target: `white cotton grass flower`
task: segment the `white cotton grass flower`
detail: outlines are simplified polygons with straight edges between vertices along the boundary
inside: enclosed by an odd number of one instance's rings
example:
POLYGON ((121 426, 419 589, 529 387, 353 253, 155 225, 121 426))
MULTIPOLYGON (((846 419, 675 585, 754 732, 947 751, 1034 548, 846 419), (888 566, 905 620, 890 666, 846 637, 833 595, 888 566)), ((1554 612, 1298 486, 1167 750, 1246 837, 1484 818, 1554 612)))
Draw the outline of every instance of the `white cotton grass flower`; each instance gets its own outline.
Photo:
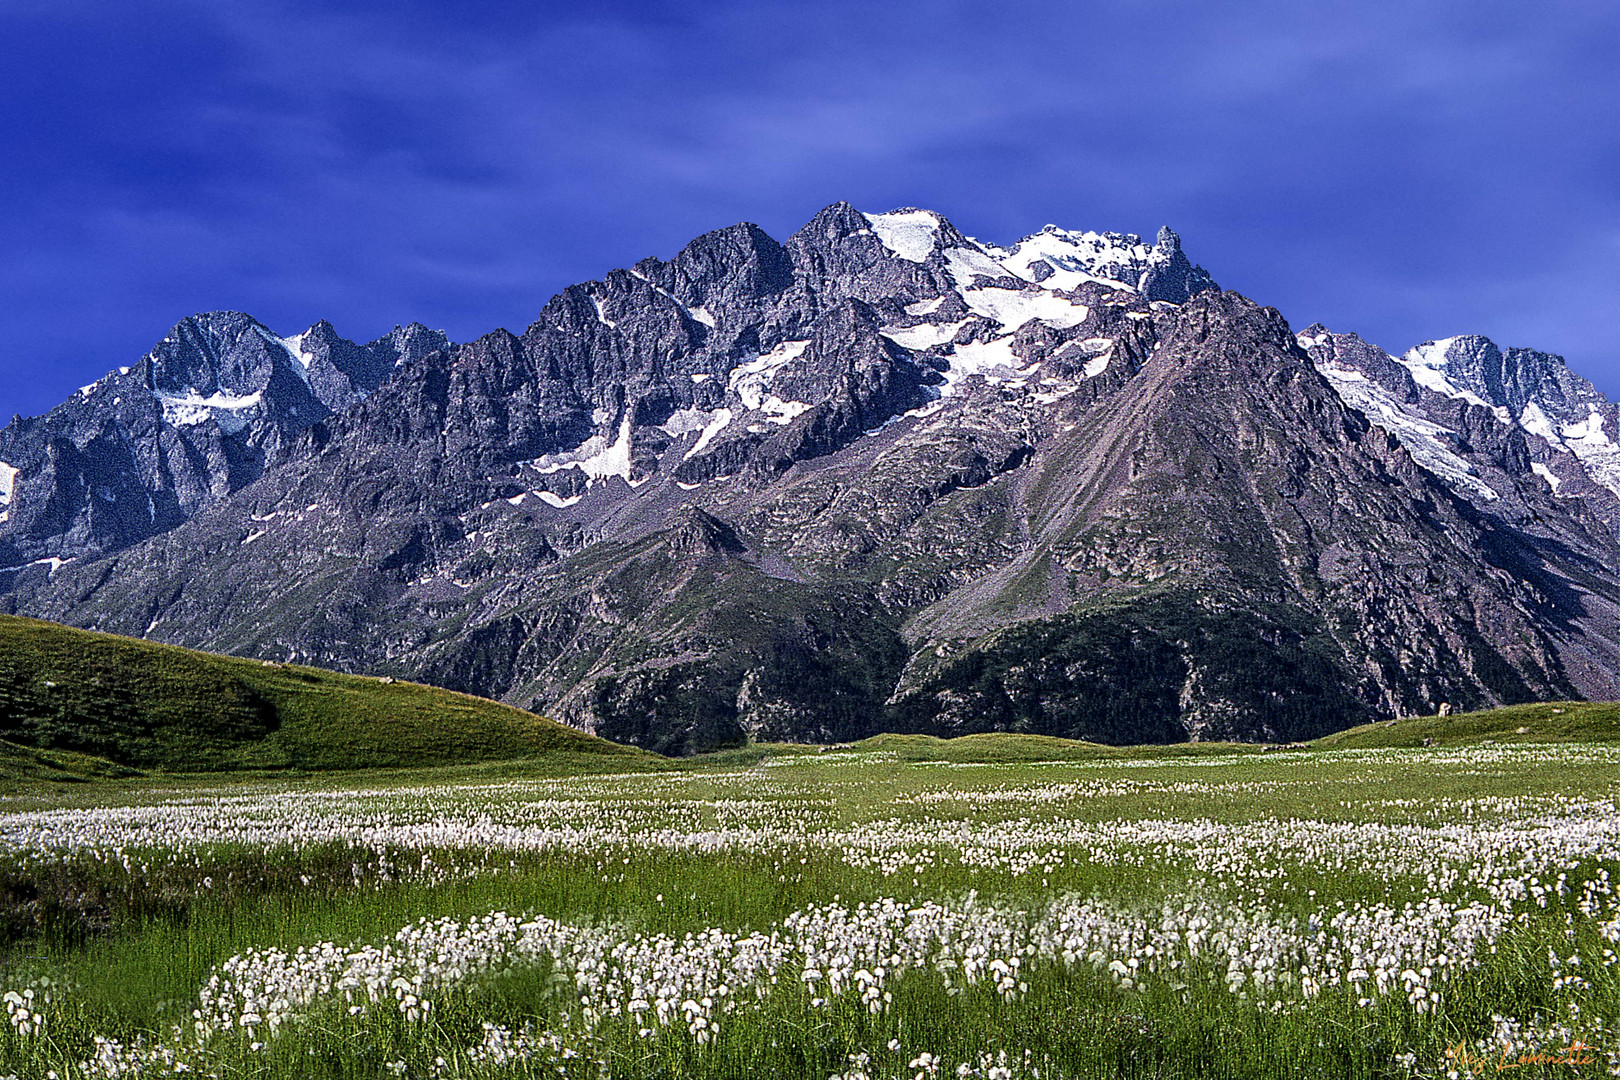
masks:
MULTIPOLYGON (((787 783, 789 765, 731 773, 566 779, 365 790, 236 790, 167 797, 155 804, 0 815, 0 857, 33 869, 83 860, 112 875, 169 872, 183 864, 227 887, 209 853, 222 845, 275 858, 333 846, 349 855, 337 872, 345 888, 529 873, 540 858, 578 859, 583 878, 621 883, 660 919, 674 914, 663 893, 637 893, 637 871, 669 858, 755 857, 781 881, 801 881, 821 864, 864 878, 868 903, 815 903, 758 929, 707 927, 676 937, 497 911, 465 920, 419 920, 384 941, 248 950, 221 963, 199 990, 187 1049, 275 1043, 319 1011, 351 1026, 381 1020, 427 1030, 462 990, 514 970, 545 970, 570 1026, 565 1036, 491 1026, 475 1050, 492 1061, 520 1044, 539 1054, 577 1053, 614 1024, 641 1040, 681 1039, 707 1049, 731 1036, 739 1011, 773 1008, 782 1000, 825 1014, 846 1007, 893 1018, 896 989, 908 979, 934 979, 949 994, 982 992, 1007 1009, 1026 1007, 1044 983, 1070 970, 1134 996, 1161 988, 1182 995, 1203 984, 1257 1009, 1299 1009, 1323 996, 1430 1017, 1445 1008, 1453 981, 1478 967, 1530 915, 1567 912, 1604 948, 1559 944, 1545 968, 1555 997, 1588 1013, 1592 984, 1617 964, 1620 916, 1606 864, 1620 859, 1620 820, 1613 799, 1538 794, 1406 801, 1357 792, 1358 806, 1390 809, 1393 822, 1357 812, 1317 817, 1121 817, 1065 809, 1106 799, 1155 800, 1313 791, 1309 775, 1225 781, 1223 759, 1066 765, 1061 779, 911 792, 858 821, 787 783), (1187 885, 1169 906, 1054 893, 1047 882, 1152 881, 1165 872, 1187 885), (1395 889, 1380 901, 1320 898, 1309 887, 1340 878, 1389 882, 1395 889), (952 899, 921 899, 948 874, 952 899)), ((1434 753, 1427 768, 1620 764, 1620 750, 1599 747, 1491 747, 1434 753)), ((6 998, 10 1031, 24 1038, 52 1032, 51 1011, 18 990, 6 998)), ((1023 1068, 1016 1062, 947 1061, 908 1050, 908 1075, 1023 1068)), ((1399 759, 1387 751, 1313 753, 1311 762, 1371 767, 1399 759)), ((96 1054, 120 1062, 180 1044, 107 1041, 96 1054)), ((821 761, 801 768, 833 772, 847 766, 821 761)))

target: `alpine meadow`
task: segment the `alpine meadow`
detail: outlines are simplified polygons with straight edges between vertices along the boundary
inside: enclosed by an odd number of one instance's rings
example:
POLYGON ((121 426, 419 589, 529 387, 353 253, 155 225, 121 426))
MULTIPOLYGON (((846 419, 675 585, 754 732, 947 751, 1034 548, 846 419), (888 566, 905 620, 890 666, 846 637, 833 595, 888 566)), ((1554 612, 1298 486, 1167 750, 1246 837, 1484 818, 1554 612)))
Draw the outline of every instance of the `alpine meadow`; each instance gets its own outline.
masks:
POLYGON ((1511 1068, 1519 1075, 1608 1074, 1620 1066, 1617 1031, 1620 709, 1569 704, 1357 729, 1328 744, 1267 753, 1230 745, 1123 750, 1032 736, 883 736, 832 751, 777 744, 682 762, 589 754, 406 771, 266 776, 165 776, 16 786, 0 823, 8 952, 0 1068, 21 1076, 418 1077, 1128 1077, 1445 1076, 1511 1068))

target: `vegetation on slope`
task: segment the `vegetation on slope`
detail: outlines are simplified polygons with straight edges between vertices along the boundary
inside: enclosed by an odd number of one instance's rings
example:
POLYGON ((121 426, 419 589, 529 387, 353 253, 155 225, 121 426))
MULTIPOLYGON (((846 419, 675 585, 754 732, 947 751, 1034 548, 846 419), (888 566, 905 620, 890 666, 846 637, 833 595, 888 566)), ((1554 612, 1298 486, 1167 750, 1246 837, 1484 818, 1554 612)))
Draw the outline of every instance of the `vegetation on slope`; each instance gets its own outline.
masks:
POLYGON ((1001 629, 920 673, 891 710, 891 730, 921 733, 973 734, 1000 731, 1061 737, 1117 745, 1262 738, 1285 741, 1348 727, 1365 719, 1369 712, 1351 690, 1353 680, 1337 645, 1310 613, 1283 605, 1225 606, 1191 592, 1151 592, 1001 629), (1186 695, 1193 684, 1204 697, 1186 695))
POLYGON ((1559 701, 1517 705, 1449 716, 1411 717, 1362 725, 1318 739, 1310 745, 1326 749, 1396 747, 1412 747, 1430 744, 1443 746, 1483 742, 1620 742, 1620 702, 1597 702, 1559 701))
POLYGON ((0 781, 10 788, 16 785, 26 786, 34 782, 59 783, 82 783, 102 779, 120 779, 140 775, 138 770, 115 764, 99 757, 61 750, 46 750, 0 741, 0 781))
POLYGON ((19 745, 0 754, 0 771, 54 769, 82 776, 106 771, 77 759, 41 758, 42 751, 92 755, 121 766, 179 771, 241 769, 343 769, 431 765, 558 754, 644 755, 504 704, 417 684, 346 675, 315 668, 231 658, 17 617, 0 616, 0 739, 19 745))
MULTIPOLYGON (((1449 746, 1488 743, 1620 743, 1620 702, 1600 703, 1565 701, 1527 704, 1448 716, 1411 717, 1365 724, 1303 744, 1289 744, 1290 748, 1326 749, 1414 748, 1426 745, 1449 746)), ((957 764, 1000 764, 1164 758, 1259 753, 1279 746, 1248 743, 1212 742, 1118 746, 1046 736, 1009 733, 984 733, 945 739, 926 735, 882 734, 846 746, 827 748, 834 752, 880 752, 906 762, 945 762, 957 764)))

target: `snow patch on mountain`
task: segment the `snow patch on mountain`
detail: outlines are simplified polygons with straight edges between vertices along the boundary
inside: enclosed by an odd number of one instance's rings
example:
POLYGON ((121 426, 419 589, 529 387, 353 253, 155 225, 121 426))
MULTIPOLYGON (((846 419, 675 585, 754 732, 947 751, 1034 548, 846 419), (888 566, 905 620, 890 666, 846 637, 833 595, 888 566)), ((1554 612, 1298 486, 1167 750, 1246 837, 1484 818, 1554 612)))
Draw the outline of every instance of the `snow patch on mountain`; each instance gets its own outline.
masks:
POLYGON ((810 404, 794 401, 787 401, 771 393, 769 389, 772 379, 781 368, 801 355, 809 344, 809 340, 782 342, 769 352, 735 368, 730 374, 728 389, 737 395, 746 410, 767 412, 767 420, 783 425, 810 408, 810 404))
POLYGON ((969 320, 962 320, 954 323, 942 324, 921 324, 910 327, 885 327, 880 330, 881 334, 905 348, 912 350, 925 350, 952 340, 969 320))
POLYGON ((1584 420, 1559 425, 1556 438, 1547 440, 1556 447, 1566 449, 1579 460, 1593 480, 1620 495, 1620 448, 1605 430, 1605 418, 1596 404, 1588 403, 1588 414, 1584 420))
MULTIPOLYGON (((690 407, 676 411, 659 428, 671 437, 678 438, 696 432, 698 436, 693 445, 683 454, 683 460, 688 460, 706 449, 714 437, 729 426, 734 416, 730 408, 707 410, 690 407)), ((768 413, 767 419, 777 423, 785 423, 808 407, 796 402, 784 402, 773 396, 767 396, 762 402, 761 408, 768 413)))
POLYGON ((1021 375, 1031 374, 1038 366, 1030 365, 1026 370, 1012 348, 1013 338, 1009 335, 986 342, 977 342, 956 346, 948 369, 944 374, 946 382, 943 393, 947 395, 954 392, 961 383, 973 375, 979 375, 994 383, 1011 381, 1021 375))
POLYGON ((0 567, 0 573, 4 573, 22 570, 30 566, 43 565, 48 566, 48 575, 53 576, 59 568, 74 560, 57 557, 44 557, 25 563, 12 566, 0 567))
POLYGON ((1530 433, 1540 436, 1556 448, 1562 448, 1562 441, 1556 427, 1537 402, 1530 401, 1522 411, 1519 420, 1520 426, 1530 433))
POLYGON ((1424 343, 1411 349, 1397 360, 1408 370, 1419 385, 1448 397, 1494 410, 1504 422, 1510 418, 1506 408, 1488 401, 1473 392, 1457 386, 1447 376, 1449 365, 1448 350, 1457 339, 1455 337, 1424 343))
POLYGON ((876 215, 868 214, 863 215, 884 247, 899 258, 918 263, 925 262, 937 247, 940 225, 939 215, 927 210, 904 209, 876 215))
POLYGON ((1046 289, 1072 290, 1087 282, 1099 282, 1114 288, 1136 291, 1142 274, 1152 264, 1154 249, 1135 235, 1110 233, 1073 232, 1048 224, 1042 231, 1024 238, 1009 248, 985 247, 1001 266, 1021 279, 1038 283, 1046 289), (1042 263, 1048 276, 1040 278, 1042 263))
POLYGON ((1317 364, 1317 369, 1331 384, 1345 403, 1365 416, 1368 420, 1393 434, 1416 462, 1452 487, 1485 501, 1493 501, 1501 497, 1474 473, 1473 467, 1456 453, 1457 437, 1451 430, 1405 411, 1391 395, 1361 372, 1332 363, 1317 364))
POLYGON ((298 362, 299 367, 306 371, 314 360, 316 356, 304 349, 304 342, 308 335, 309 331, 304 332, 290 337, 273 339, 285 349, 291 358, 298 362))
POLYGON ((540 474, 551 474, 567 469, 576 469, 582 472, 593 482, 616 476, 629 482, 631 474, 631 419, 628 414, 622 420, 617 439, 610 444, 604 434, 594 435, 573 450, 542 457, 529 464, 540 474))
POLYGON ((984 278, 995 280, 1010 277, 1005 268, 979 247, 952 246, 944 252, 948 270, 959 291, 967 291, 976 288, 977 279, 984 278))
POLYGON ((1037 319, 1056 329, 1072 327, 1084 322, 1090 313, 1086 306, 1048 292, 1025 292, 999 288, 984 288, 963 292, 963 299, 970 310, 993 320, 1010 330, 1015 330, 1032 320, 1037 319))
POLYGON ((646 284, 654 292, 669 300, 692 320, 711 328, 716 327, 716 318, 703 306, 688 308, 670 292, 649 279, 641 272, 633 268, 627 271, 634 277, 646 284))
POLYGON ((1115 343, 1112 339, 1099 337, 1086 339, 1072 344, 1071 348, 1088 357, 1083 367, 1083 377, 1087 379, 1094 378, 1108 368, 1112 360, 1115 343))
POLYGON ((669 418, 659 425, 659 429, 672 437, 678 437, 691 432, 700 431, 708 424, 711 418, 711 412, 693 406, 678 410, 671 414, 669 418))
POLYGON ((702 429, 696 442, 685 454, 683 460, 692 458, 707 448, 713 438, 731 424, 733 417, 732 409, 722 408, 714 411, 708 424, 702 429))
POLYGON ((308 369, 314 358, 313 354, 307 353, 303 347, 303 342, 309 331, 287 338, 280 337, 255 321, 251 327, 257 335, 272 346, 286 353, 294 362, 290 367, 294 374, 308 385, 310 380, 308 369))
MULTIPOLYGON (((1570 453, 1579 461, 1593 481, 1620 495, 1620 447, 1607 431, 1605 414, 1597 402, 1585 401, 1586 415, 1573 418, 1566 411, 1561 418, 1550 415, 1541 401, 1527 400, 1515 418, 1508 405, 1485 400, 1477 393, 1456 385, 1450 370, 1453 347, 1461 339, 1452 337, 1415 346, 1398 360, 1420 385, 1448 397, 1461 399, 1489 408, 1505 423, 1516 423, 1526 431, 1541 437, 1554 449, 1570 453)), ((1581 408, 1555 399, 1553 408, 1581 408)))
POLYGON ((11 506, 16 480, 19 470, 4 461, 0 461, 0 525, 9 520, 11 506))
POLYGON ((246 426, 263 403, 263 391, 257 391, 244 395, 233 395, 218 391, 205 397, 189 387, 183 394, 170 394, 154 390, 152 395, 161 405, 165 422, 176 427, 198 425, 212 419, 226 436, 235 434, 246 426))
MULTIPOLYGON (((943 257, 950 277, 969 310, 996 321, 1011 331, 1036 318, 1056 329, 1072 327, 1090 317, 1088 308, 1061 295, 1089 281, 1136 292, 1151 270, 1164 264, 1174 249, 1161 250, 1130 234, 1068 232, 1051 225, 1007 249, 972 239, 942 247, 940 217, 929 211, 906 209, 878 215, 863 215, 886 248, 898 257, 925 263, 936 251, 943 257), (1028 283, 1023 289, 1010 289, 989 283, 1010 278, 1028 283)), ((906 348, 928 348, 943 341, 926 341, 930 332, 914 327, 910 332, 885 328, 884 333, 906 348)), ((907 304, 906 313, 920 317, 938 311, 943 297, 907 304)))

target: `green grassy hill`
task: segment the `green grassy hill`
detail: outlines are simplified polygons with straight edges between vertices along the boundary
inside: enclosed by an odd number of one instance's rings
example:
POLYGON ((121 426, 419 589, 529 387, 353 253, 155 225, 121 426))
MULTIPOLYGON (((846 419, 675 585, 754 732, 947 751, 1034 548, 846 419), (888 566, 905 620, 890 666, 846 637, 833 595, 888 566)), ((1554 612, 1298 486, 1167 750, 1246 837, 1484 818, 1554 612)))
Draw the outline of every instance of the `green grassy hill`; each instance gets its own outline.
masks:
MULTIPOLYGON (((226 657, 0 614, 0 780, 81 780, 128 775, 132 769, 184 772, 280 769, 331 770, 416 767, 527 759, 619 758, 625 766, 654 764, 654 755, 597 738, 507 705, 419 684, 340 674, 322 669, 226 657)), ((1620 742, 1620 703, 1555 702, 1523 705, 1455 716, 1410 718, 1363 725, 1313 741, 1311 748, 1365 748, 1500 742, 1620 742)), ((1034 735, 992 734, 951 738, 883 734, 840 749, 891 753, 903 760, 1004 763, 1254 751, 1259 748, 1226 743, 1116 747, 1034 735)), ((776 753, 815 753, 811 747, 760 747, 738 752, 751 759, 776 753)))
POLYGON ((891 753, 903 761, 931 761, 970 764, 1011 764, 1015 763, 1211 756, 1259 751, 1258 744, 1221 742, 1185 743, 1149 743, 1126 746, 1118 746, 1039 735, 1012 733, 982 733, 948 738, 903 734, 882 734, 834 750, 866 751, 891 753))
MULTIPOLYGON (((1336 749, 1462 745, 1493 741, 1503 743, 1620 742, 1620 703, 1564 702, 1520 705, 1444 717, 1413 717, 1365 724, 1303 744, 1310 749, 1336 749)), ((1114 746, 1043 736, 993 732, 945 739, 930 736, 883 734, 842 747, 828 748, 833 752, 889 752, 903 761, 932 761, 987 764, 1044 761, 1070 761, 1198 756, 1261 752, 1258 744, 1216 742, 1114 746)))
POLYGON ((0 776, 107 776, 108 765, 171 771, 250 769, 345 769, 431 765, 563 755, 651 757, 504 704, 417 684, 341 674, 321 669, 220 656, 24 618, 0 616, 0 776))
POLYGON ((1415 747, 1431 739, 1436 746, 1486 742, 1620 742, 1620 702, 1593 703, 1564 701, 1527 704, 1449 716, 1412 717, 1361 725, 1314 741, 1310 746, 1324 748, 1415 747))

